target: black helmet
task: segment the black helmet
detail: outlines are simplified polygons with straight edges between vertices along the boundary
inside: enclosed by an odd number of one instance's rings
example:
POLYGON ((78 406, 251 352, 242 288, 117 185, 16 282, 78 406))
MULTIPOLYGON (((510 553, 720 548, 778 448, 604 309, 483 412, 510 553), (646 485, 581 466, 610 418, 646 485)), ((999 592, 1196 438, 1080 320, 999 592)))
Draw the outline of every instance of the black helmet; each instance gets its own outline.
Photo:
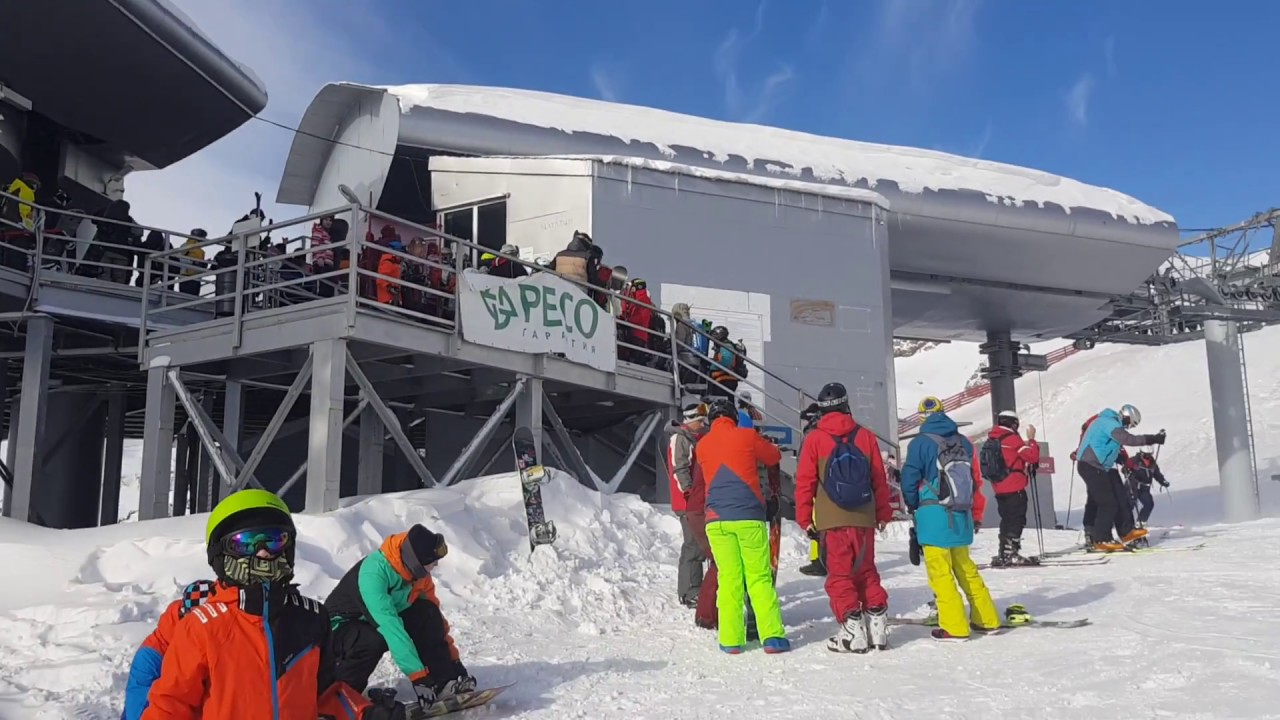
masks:
POLYGON ((708 421, 712 421, 722 417, 734 419, 738 418, 738 413, 731 398, 722 397, 718 397, 711 401, 708 407, 707 416, 708 421))
POLYGON ((837 382, 827 383, 821 390, 816 403, 820 412, 824 414, 832 412, 848 412, 848 394, 844 385, 837 382))
POLYGON ((710 334, 712 338, 720 342, 723 342, 727 340, 729 336, 729 329, 721 324, 720 326, 716 326, 712 329, 710 334))

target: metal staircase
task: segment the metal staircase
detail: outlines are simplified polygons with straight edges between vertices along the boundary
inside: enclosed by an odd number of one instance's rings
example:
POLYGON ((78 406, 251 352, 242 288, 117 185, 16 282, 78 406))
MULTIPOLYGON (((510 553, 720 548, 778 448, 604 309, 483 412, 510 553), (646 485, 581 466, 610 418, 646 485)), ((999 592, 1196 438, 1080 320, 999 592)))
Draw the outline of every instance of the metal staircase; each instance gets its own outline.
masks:
POLYGON ((1255 440, 1255 435, 1253 426, 1245 344, 1243 335, 1241 335, 1238 342, 1240 351, 1240 366, 1244 391, 1244 410, 1247 428, 1250 468, 1252 476, 1255 500, 1260 501, 1255 440))

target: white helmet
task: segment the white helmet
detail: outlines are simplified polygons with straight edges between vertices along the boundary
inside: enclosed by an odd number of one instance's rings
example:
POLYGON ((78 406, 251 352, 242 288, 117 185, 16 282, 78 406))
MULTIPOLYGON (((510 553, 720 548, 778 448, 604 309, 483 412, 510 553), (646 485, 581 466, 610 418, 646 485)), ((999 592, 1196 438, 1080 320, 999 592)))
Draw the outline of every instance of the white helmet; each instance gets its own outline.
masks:
POLYGON ((1136 407, 1131 404, 1125 404, 1120 408, 1119 413, 1126 427, 1135 427, 1139 425, 1142 417, 1140 412, 1136 407))

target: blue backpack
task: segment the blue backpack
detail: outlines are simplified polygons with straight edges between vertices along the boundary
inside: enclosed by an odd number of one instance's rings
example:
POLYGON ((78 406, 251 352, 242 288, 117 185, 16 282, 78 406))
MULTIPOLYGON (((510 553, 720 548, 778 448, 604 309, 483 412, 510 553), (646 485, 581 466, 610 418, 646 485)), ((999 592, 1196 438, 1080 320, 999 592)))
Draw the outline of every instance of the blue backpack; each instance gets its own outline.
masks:
POLYGON ((825 473, 822 482, 824 490, 833 503, 841 509, 850 511, 858 509, 872 502, 874 498, 869 458, 853 443, 860 428, 856 427, 850 434, 841 437, 833 436, 835 447, 828 456, 825 473))

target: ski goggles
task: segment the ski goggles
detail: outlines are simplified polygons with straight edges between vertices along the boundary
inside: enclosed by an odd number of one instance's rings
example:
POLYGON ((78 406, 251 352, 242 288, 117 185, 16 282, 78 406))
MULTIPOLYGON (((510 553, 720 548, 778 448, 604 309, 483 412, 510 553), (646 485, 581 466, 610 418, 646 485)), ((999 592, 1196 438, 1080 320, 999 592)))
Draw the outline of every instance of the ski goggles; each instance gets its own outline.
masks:
POLYGON ((260 528, 243 530, 224 536, 221 541, 223 549, 227 554, 238 557, 251 557, 264 550, 272 556, 280 555, 287 549, 294 539, 291 531, 281 528, 260 528))

